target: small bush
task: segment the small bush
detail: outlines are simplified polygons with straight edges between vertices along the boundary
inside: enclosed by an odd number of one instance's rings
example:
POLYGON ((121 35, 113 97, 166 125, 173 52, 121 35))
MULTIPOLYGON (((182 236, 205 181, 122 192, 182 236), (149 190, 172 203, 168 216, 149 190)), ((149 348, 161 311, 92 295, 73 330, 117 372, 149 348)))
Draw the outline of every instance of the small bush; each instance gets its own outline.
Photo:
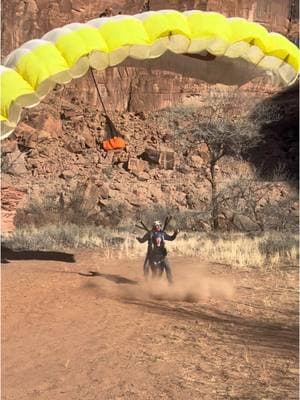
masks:
POLYGON ((259 248, 260 252, 268 258, 270 258, 276 254, 278 254, 282 258, 288 257, 293 249, 297 248, 298 244, 298 240, 293 234, 286 232, 275 232, 263 237, 259 244, 259 248))
POLYGON ((4 236, 2 241, 5 245, 15 249, 19 249, 24 250, 28 249, 33 250, 58 250, 64 248, 76 248, 80 247, 87 248, 108 248, 112 249, 119 248, 125 239, 116 232, 101 227, 91 226, 79 226, 75 224, 53 225, 49 225, 37 228, 32 226, 17 230, 11 234, 4 236))
POLYGON ((84 199, 81 192, 75 190, 71 195, 67 204, 61 201, 61 197, 56 193, 50 193, 42 197, 31 198, 26 208, 17 210, 15 221, 16 227, 21 227, 31 225, 37 227, 41 227, 49 224, 49 222, 53 224, 63 224, 67 223, 81 225, 85 225, 91 222, 93 215, 95 212, 94 208, 85 204, 84 199))

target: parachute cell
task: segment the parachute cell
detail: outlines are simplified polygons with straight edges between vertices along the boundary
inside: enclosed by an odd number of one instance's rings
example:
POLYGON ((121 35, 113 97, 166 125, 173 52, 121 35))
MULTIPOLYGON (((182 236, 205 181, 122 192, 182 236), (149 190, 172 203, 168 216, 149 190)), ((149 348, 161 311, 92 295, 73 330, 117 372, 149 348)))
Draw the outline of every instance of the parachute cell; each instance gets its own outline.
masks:
POLYGON ((166 68, 175 72, 178 64, 178 71, 184 70, 185 74, 205 80, 204 75, 211 76, 223 64, 227 70, 231 69, 232 78, 222 78, 222 71, 217 75, 216 82, 232 84, 238 75, 238 69, 243 67, 244 81, 252 79, 254 70, 268 73, 279 78, 282 84, 288 85, 294 82, 298 75, 299 67, 299 49, 285 37, 277 33, 270 33, 260 24, 239 18, 226 18, 222 15, 214 12, 188 11, 182 13, 174 10, 155 11, 151 11, 132 16, 121 15, 107 18, 98 18, 85 23, 73 23, 50 31, 41 38, 27 42, 7 56, 0 70, 1 76, 1 124, 2 128, 1 139, 7 137, 14 129, 19 121, 22 107, 31 107, 37 104, 46 96, 56 83, 66 83, 85 74, 90 66, 99 70, 125 62, 144 60, 152 60, 161 57, 162 63, 169 58, 165 63, 166 68), (212 55, 207 62, 208 66, 203 67, 203 54, 212 55), (172 53, 183 57, 180 62, 173 62, 172 53))

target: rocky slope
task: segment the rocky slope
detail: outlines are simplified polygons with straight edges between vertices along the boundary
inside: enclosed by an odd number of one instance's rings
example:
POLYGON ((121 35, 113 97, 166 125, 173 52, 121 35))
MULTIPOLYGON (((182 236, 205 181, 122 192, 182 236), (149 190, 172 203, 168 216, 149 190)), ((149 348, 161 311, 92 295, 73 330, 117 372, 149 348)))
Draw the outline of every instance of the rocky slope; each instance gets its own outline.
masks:
MULTIPOLYGON (((128 144, 125 150, 106 153, 102 148, 102 142, 105 137, 105 119, 99 110, 74 97, 67 101, 63 98, 63 94, 58 92, 51 95, 46 104, 42 104, 35 109, 26 111, 23 122, 19 126, 12 137, 4 141, 2 147, 2 184, 3 230, 13 229, 13 218, 17 209, 24 209, 17 220, 19 224, 36 220, 28 203, 45 204, 50 200, 54 203, 66 205, 75 200, 80 202, 80 209, 86 210, 86 219, 100 224, 118 224, 121 219, 134 218, 144 215, 146 208, 157 212, 168 209, 185 215, 191 220, 189 225, 195 229, 202 229, 206 227, 208 210, 210 205, 210 185, 207 179, 207 172, 209 167, 207 146, 203 143, 195 144, 188 134, 179 136, 174 133, 168 112, 160 111, 149 113, 111 113, 116 126, 123 134, 128 144)), ((252 174, 255 166, 260 166, 264 155, 259 159, 253 159, 253 163, 225 157, 219 165, 217 179, 220 185, 237 176, 252 174)), ((287 147, 276 146, 276 136, 272 135, 273 144, 268 157, 279 160, 284 166, 288 158, 295 168, 297 152, 296 141, 290 138, 290 143, 287 147), (292 150, 296 155, 291 159, 292 150)), ((289 197, 291 189, 282 182, 269 185, 268 194, 262 201, 266 206, 268 197, 280 201, 289 197)), ((185 129, 186 120, 179 120, 175 122, 181 129, 185 129)), ((291 212, 295 212, 295 203, 290 203, 291 212)), ((229 215, 225 213, 221 218, 230 219, 229 215)))

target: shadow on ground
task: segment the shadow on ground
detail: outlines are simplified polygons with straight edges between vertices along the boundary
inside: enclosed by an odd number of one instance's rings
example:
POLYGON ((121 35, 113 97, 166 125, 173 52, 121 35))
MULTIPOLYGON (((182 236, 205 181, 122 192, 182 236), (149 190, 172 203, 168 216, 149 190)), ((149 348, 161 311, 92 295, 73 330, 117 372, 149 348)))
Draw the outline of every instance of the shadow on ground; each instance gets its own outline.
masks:
POLYGON ((86 273, 81 272, 77 273, 82 276, 91 277, 95 276, 96 277, 101 277, 108 280, 118 284, 124 284, 137 285, 138 283, 137 281, 126 278, 119 275, 113 274, 108 274, 102 273, 95 271, 90 271, 86 273))
POLYGON ((298 324, 294 323, 287 325, 280 322, 272 321, 269 322, 257 320, 253 320, 240 316, 234 315, 228 312, 224 312, 216 308, 200 305, 191 309, 183 307, 174 307, 170 305, 149 301, 143 301, 135 299, 127 299, 122 300, 127 304, 136 305, 144 308, 149 312, 170 316, 176 319, 195 320, 196 323, 198 320, 209 322, 215 330, 220 334, 213 337, 213 341, 219 341, 223 343, 229 342, 232 344, 233 340, 237 344, 249 345, 261 347, 266 351, 274 351, 284 353, 288 356, 297 357, 299 345, 299 328, 298 324))
POLYGON ((46 251, 36 251, 30 250, 16 251, 2 245, 1 248, 1 263, 8 263, 13 260, 40 260, 55 261, 59 261, 73 263, 75 262, 75 258, 73 254, 69 253, 62 252, 46 251))

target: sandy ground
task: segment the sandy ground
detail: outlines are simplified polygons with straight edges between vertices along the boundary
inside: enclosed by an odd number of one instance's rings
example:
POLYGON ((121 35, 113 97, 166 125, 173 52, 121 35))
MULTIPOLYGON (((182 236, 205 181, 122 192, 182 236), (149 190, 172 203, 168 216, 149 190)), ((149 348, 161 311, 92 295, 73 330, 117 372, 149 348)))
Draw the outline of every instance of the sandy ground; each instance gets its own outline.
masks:
POLYGON ((20 255, 10 254, 2 265, 2 400, 38 400, 193 399, 277 400, 298 398, 298 273, 295 268, 264 272, 259 270, 234 270, 227 266, 206 264, 196 259, 171 258, 175 277, 175 286, 169 287, 165 281, 144 283, 142 277, 141 261, 112 261, 103 259, 99 253, 90 251, 74 252, 75 262, 68 262, 68 255, 50 253, 42 254, 25 252, 20 255))

